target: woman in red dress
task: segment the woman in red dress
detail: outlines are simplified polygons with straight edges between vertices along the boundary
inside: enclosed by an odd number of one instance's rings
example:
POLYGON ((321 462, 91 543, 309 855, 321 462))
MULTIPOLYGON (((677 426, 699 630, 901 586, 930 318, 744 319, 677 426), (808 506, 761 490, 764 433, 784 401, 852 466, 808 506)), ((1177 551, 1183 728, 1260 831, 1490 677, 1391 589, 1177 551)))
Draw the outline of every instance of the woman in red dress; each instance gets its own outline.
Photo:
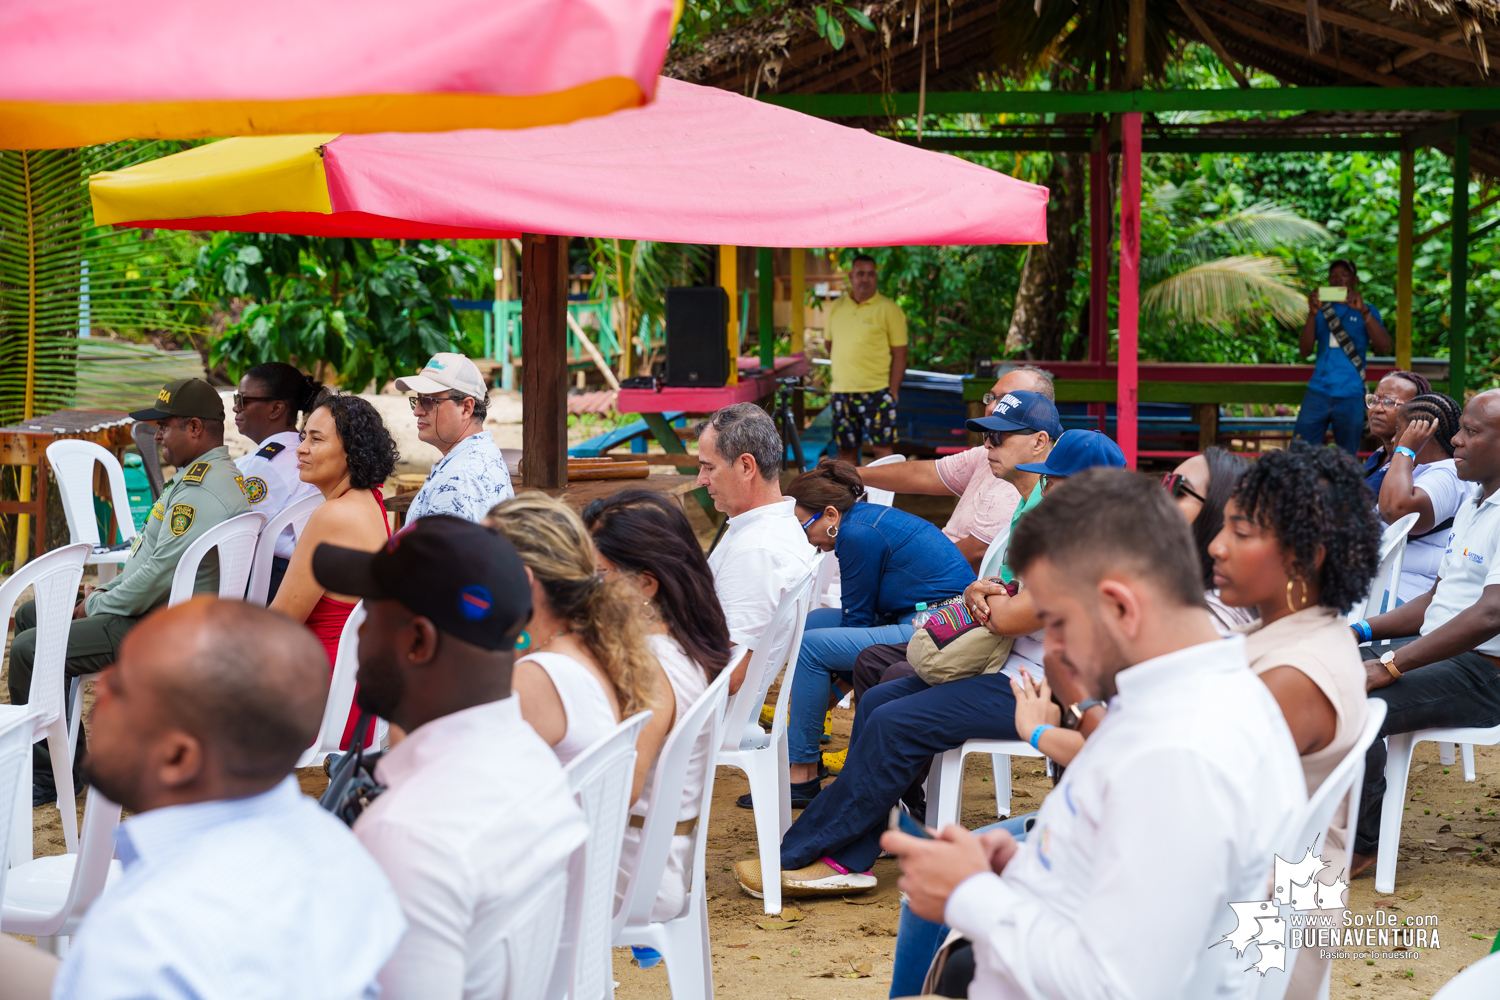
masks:
MULTIPOLYGON (((318 397, 304 423, 297 453, 299 479, 318 488, 326 500, 311 515, 292 555, 283 582, 270 608, 306 624, 323 644, 329 660, 331 676, 343 627, 358 601, 352 596, 327 593, 316 581, 311 570, 312 553, 321 542, 368 551, 377 550, 391 535, 380 487, 393 470, 399 452, 373 405, 357 396, 326 391, 318 397)), ((352 706, 340 748, 347 749, 359 712, 352 706)))

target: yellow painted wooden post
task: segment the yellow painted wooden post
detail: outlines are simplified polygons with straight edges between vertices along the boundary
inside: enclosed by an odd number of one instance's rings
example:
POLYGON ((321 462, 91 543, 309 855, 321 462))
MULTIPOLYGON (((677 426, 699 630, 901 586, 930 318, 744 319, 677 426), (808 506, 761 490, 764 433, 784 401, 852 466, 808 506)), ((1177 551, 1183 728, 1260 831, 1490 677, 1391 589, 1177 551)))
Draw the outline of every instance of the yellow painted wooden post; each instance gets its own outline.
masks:
POLYGON ((791 354, 796 355, 804 353, 805 297, 805 248, 791 248, 790 253, 790 316, 791 354))
POLYGON ((728 357, 728 385, 737 385, 738 380, 739 330, 738 312, 739 302, 739 294, 737 274, 737 246, 720 245, 719 272, 720 284, 727 294, 729 304, 726 330, 728 357))
POLYGON ((1407 147, 1401 150, 1399 190, 1397 299, 1397 328, 1395 340, 1396 367, 1411 370, 1413 333, 1412 320, 1412 295, 1414 220, 1414 149, 1407 147))

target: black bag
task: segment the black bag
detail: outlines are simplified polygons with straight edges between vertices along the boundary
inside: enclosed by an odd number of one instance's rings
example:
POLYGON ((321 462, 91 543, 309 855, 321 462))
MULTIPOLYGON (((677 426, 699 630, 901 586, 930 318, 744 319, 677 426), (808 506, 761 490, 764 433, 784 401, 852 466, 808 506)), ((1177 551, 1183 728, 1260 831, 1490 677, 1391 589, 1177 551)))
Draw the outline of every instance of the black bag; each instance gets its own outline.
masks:
POLYGON ((355 726, 351 742, 357 749, 340 757, 329 773, 329 784, 319 801, 320 805, 351 827, 362 813, 386 788, 375 779, 375 768, 384 753, 378 752, 365 756, 366 733, 376 718, 372 713, 362 712, 355 726))
POLYGON ((1362 383, 1365 378, 1365 363, 1351 337, 1344 328, 1336 312, 1330 304, 1323 304, 1321 311, 1329 329, 1339 346, 1357 370, 1362 383))

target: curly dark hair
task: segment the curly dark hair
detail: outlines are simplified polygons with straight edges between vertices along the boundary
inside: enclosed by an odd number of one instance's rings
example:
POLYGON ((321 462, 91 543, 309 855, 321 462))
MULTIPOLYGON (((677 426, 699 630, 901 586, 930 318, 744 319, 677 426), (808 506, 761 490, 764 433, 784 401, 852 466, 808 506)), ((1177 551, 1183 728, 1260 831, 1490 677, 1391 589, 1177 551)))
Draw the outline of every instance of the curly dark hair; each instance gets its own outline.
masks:
POLYGON ((325 388, 313 402, 308 412, 328 407, 345 451, 351 487, 357 489, 369 489, 381 483, 390 476, 399 457, 399 450, 377 411, 372 404, 356 395, 339 393, 325 388))
POLYGON ((1269 528, 1292 559, 1294 576, 1318 580, 1319 605, 1345 612, 1368 592, 1370 582, 1379 562, 1379 547, 1382 531, 1376 510, 1376 497, 1364 481, 1364 472, 1355 459, 1341 449, 1315 446, 1299 440, 1289 450, 1266 453, 1241 478, 1232 497, 1242 513, 1264 528, 1269 528), (1326 555, 1321 570, 1314 569, 1318 549, 1322 546, 1326 555))
POLYGON ((1451 459, 1455 453, 1451 438, 1458 432, 1461 408, 1456 401, 1444 394, 1430 392, 1416 396, 1401 407, 1400 414, 1402 419, 1408 421, 1415 417, 1430 417, 1436 424, 1433 437, 1451 459))

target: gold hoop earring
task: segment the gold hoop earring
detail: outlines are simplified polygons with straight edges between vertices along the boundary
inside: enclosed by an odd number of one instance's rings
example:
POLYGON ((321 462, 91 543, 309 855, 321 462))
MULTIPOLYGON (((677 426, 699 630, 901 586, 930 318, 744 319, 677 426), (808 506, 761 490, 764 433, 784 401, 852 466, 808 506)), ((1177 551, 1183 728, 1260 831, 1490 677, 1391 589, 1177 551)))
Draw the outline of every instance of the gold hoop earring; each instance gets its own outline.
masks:
POLYGON ((1289 579, 1286 588, 1286 601, 1289 611, 1295 613, 1297 609, 1293 606, 1292 599, 1292 593, 1293 581, 1289 579))

